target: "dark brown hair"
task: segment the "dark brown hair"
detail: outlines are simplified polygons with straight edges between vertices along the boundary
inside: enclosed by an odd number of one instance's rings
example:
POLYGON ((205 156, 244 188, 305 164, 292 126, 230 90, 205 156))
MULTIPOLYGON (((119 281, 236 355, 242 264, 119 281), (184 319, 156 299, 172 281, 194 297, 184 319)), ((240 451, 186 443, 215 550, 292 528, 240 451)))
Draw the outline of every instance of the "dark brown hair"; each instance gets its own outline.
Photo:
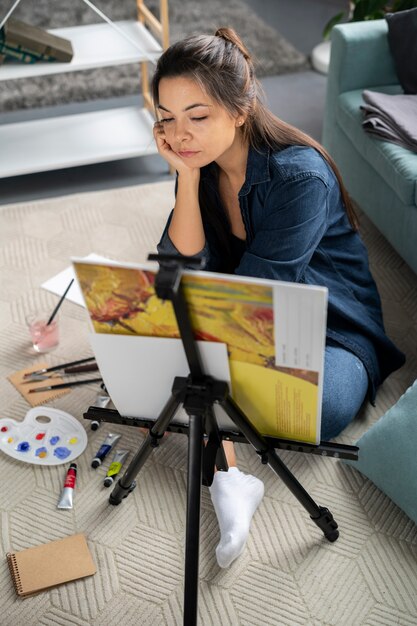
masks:
POLYGON ((344 205, 350 222, 356 230, 357 220, 352 203, 344 186, 336 164, 321 144, 302 131, 276 117, 263 103, 263 91, 256 77, 251 56, 239 37, 232 28, 219 28, 214 35, 195 35, 173 44, 159 58, 152 83, 152 94, 155 107, 159 105, 159 83, 162 78, 181 76, 187 76, 192 79, 217 102, 224 106, 233 116, 242 115, 246 120, 241 128, 244 140, 255 149, 260 150, 266 146, 274 150, 281 149, 293 145, 309 146, 318 151, 328 163, 334 172, 339 184, 344 205))

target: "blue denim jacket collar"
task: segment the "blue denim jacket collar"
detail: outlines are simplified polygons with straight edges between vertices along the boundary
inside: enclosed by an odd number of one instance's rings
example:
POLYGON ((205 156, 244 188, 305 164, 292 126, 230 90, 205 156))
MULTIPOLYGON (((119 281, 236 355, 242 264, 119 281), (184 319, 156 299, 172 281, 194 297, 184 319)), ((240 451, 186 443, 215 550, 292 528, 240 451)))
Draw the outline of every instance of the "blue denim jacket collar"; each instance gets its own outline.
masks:
POLYGON ((256 151, 253 147, 249 147, 245 181, 239 193, 239 196, 247 195, 253 185, 270 181, 269 161, 270 157, 270 150, 267 148, 261 151, 256 151))
MULTIPOLYGON (((251 146, 248 148, 248 156, 247 160, 245 180, 239 192, 239 196, 247 195, 250 191, 253 185, 263 183, 270 181, 269 161, 270 159, 270 149, 266 148, 261 150, 257 150, 251 146)), ((216 179, 218 174, 218 168, 217 163, 213 162, 202 168, 201 178, 210 182, 214 179, 216 179)))

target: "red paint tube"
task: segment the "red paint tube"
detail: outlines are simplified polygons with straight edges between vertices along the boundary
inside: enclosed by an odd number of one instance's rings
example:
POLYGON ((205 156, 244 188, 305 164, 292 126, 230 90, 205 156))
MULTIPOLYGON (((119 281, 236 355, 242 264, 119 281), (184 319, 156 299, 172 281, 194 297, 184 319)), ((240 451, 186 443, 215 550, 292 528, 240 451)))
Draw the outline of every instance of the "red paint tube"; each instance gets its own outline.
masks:
POLYGON ((67 473, 66 478, 63 489, 60 496, 57 508, 62 509, 73 509, 73 494, 76 482, 77 466, 76 462, 71 464, 67 473))

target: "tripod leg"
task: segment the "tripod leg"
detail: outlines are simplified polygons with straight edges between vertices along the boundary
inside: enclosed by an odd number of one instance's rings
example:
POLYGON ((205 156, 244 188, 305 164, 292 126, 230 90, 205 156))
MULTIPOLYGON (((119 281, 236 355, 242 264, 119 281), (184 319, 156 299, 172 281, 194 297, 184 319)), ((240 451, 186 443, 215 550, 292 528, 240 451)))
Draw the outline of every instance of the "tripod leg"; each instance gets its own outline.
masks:
POLYGON ((212 405, 206 408, 205 432, 208 436, 208 440, 204 449, 203 458, 203 484, 207 486, 211 486, 216 468, 217 470, 226 471, 228 470, 228 465, 224 449, 222 444, 222 440, 213 407, 212 405))
POLYGON ((274 449, 270 448, 263 437, 252 425, 246 416, 240 409, 230 396, 220 402, 226 412, 248 441, 262 457, 262 462, 267 463, 272 469, 283 481, 293 494, 309 513, 311 518, 323 532, 326 539, 332 542, 338 538, 339 534, 338 527, 331 513, 327 508, 318 506, 308 493, 297 480, 287 467, 278 456, 274 449))
POLYGON ((139 471, 146 461, 155 446, 155 438, 161 438, 166 430, 180 403, 176 396, 172 394, 143 443, 134 457, 123 475, 116 484, 109 498, 109 503, 113 505, 119 505, 122 499, 128 496, 130 492, 134 489, 136 485, 135 478, 139 471))
POLYGON ((193 626, 197 623, 198 584, 199 576, 199 547, 200 525, 201 490, 204 427, 203 426, 203 417, 196 415, 189 415, 188 469, 187 498, 186 531, 185 566, 184 613, 184 626, 193 626))

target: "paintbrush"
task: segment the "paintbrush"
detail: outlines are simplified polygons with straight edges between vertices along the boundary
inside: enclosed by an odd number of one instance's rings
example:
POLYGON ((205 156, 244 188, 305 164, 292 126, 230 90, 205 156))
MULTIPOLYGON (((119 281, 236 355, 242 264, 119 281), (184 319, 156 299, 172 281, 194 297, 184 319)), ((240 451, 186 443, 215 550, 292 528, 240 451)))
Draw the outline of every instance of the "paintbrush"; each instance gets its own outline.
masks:
POLYGON ((92 363, 90 364, 73 367, 64 368, 59 371, 48 372, 43 374, 38 374, 34 373, 29 375, 25 375, 25 379, 21 384, 30 384, 30 383, 54 378, 75 375, 73 374, 95 371, 99 369, 97 363, 92 363))
POLYGON ((46 325, 49 326, 52 322, 63 302, 65 298, 75 279, 73 277, 61 297, 59 301, 48 320, 46 325))
POLYGON ((36 393, 53 390, 58 389, 62 389, 71 387, 76 386, 90 384, 88 383, 102 382, 102 378, 95 378, 93 379, 75 381, 59 384, 53 385, 34 388, 29 390, 28 393, 36 393))
POLYGON ((57 371, 69 367, 75 366, 95 360, 95 357, 89 357, 83 359, 65 363, 51 367, 38 370, 31 372, 26 373, 23 378, 29 378, 35 375, 47 373, 57 371))

